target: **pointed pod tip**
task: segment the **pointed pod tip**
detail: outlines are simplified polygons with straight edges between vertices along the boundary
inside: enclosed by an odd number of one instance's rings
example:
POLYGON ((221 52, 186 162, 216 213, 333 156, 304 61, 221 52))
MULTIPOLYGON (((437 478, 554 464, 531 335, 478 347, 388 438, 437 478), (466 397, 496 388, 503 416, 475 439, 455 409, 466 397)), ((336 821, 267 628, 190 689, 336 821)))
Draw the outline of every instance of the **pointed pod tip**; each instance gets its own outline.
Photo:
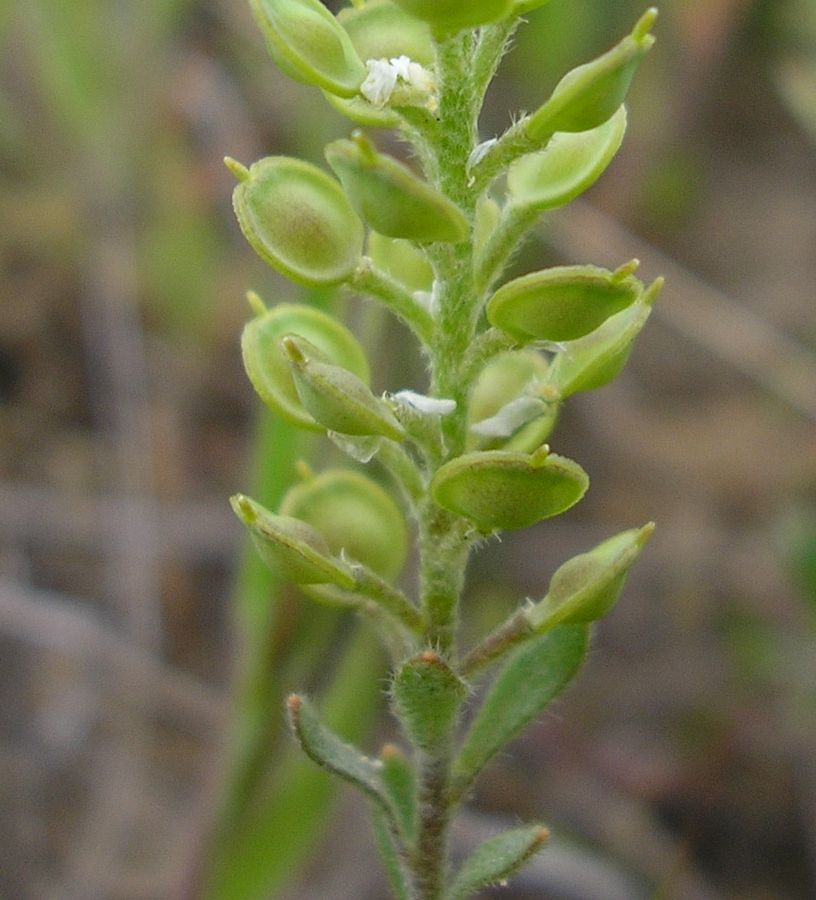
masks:
POLYGON ((640 18, 635 25, 632 32, 632 36, 636 41, 641 42, 648 36, 654 25, 658 17, 658 8, 653 6, 648 8, 640 18))
POLYGON ((225 155, 224 160, 225 165, 240 183, 249 179, 250 173, 248 168, 233 158, 225 155))
POLYGON ((637 543, 642 546, 650 539, 655 530, 656 526, 655 521, 650 521, 639 530, 637 537, 637 543))
POLYGON ((529 461, 531 466, 534 468, 539 468, 545 464, 550 454, 550 447, 547 443, 543 444, 531 454, 529 461))
POLYGON ((248 496, 241 494, 236 494, 229 499, 234 512, 246 525, 252 525, 258 520, 258 512, 255 503, 248 496))
POLYGON ((291 363, 296 366, 302 366, 307 362, 307 358, 303 351, 299 345, 296 336, 290 334, 283 337, 280 342, 280 346, 284 354, 291 363))
POLYGON ((614 284, 624 280, 629 276, 634 274, 640 266, 640 260, 636 258, 633 258, 616 269, 612 274, 611 280, 614 284))
POLYGON ((259 294, 252 290, 246 291, 246 299, 253 313, 258 317, 262 317, 269 311, 259 294))
POLYGON ((665 284, 665 279, 663 276, 659 276, 647 287, 643 295, 642 302, 650 306, 657 300, 661 293, 665 284))
POLYGON ((539 826, 535 834, 535 842, 540 846, 547 842, 551 836, 550 830, 544 826, 539 826))

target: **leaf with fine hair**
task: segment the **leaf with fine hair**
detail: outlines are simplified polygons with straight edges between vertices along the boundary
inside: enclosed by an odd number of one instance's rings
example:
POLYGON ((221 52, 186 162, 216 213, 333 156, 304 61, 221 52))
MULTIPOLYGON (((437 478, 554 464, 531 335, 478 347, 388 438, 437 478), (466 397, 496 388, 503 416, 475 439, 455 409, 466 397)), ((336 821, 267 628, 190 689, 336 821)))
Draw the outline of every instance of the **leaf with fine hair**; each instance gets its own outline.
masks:
POLYGON ((589 640, 589 628, 584 625, 561 625, 542 637, 530 640, 513 653, 491 686, 469 730, 454 766, 454 777, 460 791, 466 790, 489 760, 522 730, 530 722, 544 711, 549 704, 576 675, 585 657, 589 640))

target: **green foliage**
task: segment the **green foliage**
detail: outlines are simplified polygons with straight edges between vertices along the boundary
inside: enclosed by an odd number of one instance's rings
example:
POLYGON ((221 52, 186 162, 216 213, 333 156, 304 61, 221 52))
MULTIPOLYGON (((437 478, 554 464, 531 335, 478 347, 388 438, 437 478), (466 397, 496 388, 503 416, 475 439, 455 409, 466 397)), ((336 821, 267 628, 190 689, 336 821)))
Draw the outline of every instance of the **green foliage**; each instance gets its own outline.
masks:
POLYGON ((461 791, 468 787, 488 761, 522 730, 529 722, 538 717, 576 675, 585 657, 589 641, 588 627, 581 625, 561 625, 542 637, 534 638, 514 651, 494 681, 465 738, 454 767, 455 781, 461 791))
POLYGON ((663 282, 646 287, 634 277, 636 260, 612 271, 589 265, 554 267, 499 283, 509 259, 543 212, 567 203, 595 183, 619 149, 626 127, 625 97, 635 71, 652 44, 653 9, 611 51, 567 74, 533 116, 521 118, 495 141, 477 142, 481 100, 522 14, 544 5, 545 0, 358 0, 334 17, 318 0, 250 0, 274 59, 285 74, 321 89, 331 105, 359 124, 395 128, 412 147, 415 165, 387 156, 361 131, 327 145, 325 156, 338 181, 311 163, 273 156, 247 167, 227 161, 238 180, 233 204, 249 244, 276 270, 306 286, 344 285, 384 305, 412 329, 431 371, 427 395, 403 390, 375 396, 363 350, 342 324, 306 307, 283 305, 268 310, 252 295, 256 315, 243 332, 244 361, 252 384, 268 406, 303 429, 322 430, 358 463, 374 461, 388 472, 417 528, 420 597, 413 599, 396 584, 409 551, 405 515, 383 487, 355 471, 334 469, 316 475, 302 467, 302 483, 291 488, 275 513, 240 494, 233 502, 271 568, 319 603, 355 610, 366 618, 391 652, 391 701, 413 753, 389 745, 373 760, 337 737, 299 694, 289 700, 289 725, 310 759, 357 786, 374 802, 374 832, 395 896, 405 900, 452 900, 508 877, 541 847, 548 833, 540 825, 516 829, 483 843, 450 881, 447 862, 447 829, 456 806, 487 762, 544 710, 575 676, 588 650, 589 624, 610 611, 653 526, 622 533, 559 567, 540 603, 521 605, 502 626, 462 653, 457 645, 466 562, 480 535, 525 527, 559 515, 580 501, 590 482, 580 464, 549 451, 560 405, 572 394, 601 387, 621 372, 663 282), (471 693, 467 678, 501 662, 470 727, 461 735, 462 711, 471 693))

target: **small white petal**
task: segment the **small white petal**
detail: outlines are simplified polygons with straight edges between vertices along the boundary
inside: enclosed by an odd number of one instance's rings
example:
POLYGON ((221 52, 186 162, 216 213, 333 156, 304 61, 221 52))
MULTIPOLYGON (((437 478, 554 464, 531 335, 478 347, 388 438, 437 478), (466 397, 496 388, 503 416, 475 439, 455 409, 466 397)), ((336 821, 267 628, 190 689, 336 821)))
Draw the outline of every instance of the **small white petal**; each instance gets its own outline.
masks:
POLYGON ((411 82, 411 67, 416 64, 412 62, 408 56, 403 55, 389 60, 390 64, 396 74, 396 76, 406 82, 411 82))
POLYGON ((378 107, 382 107, 387 104, 393 92, 397 82, 397 73, 393 65, 387 59, 371 59, 366 62, 368 73, 360 88, 360 92, 369 102, 378 107))
POLYGON ((431 292, 421 291, 415 291, 412 295, 415 301, 433 316, 437 315, 439 307, 440 282, 434 280, 431 292))
POLYGON ((473 150, 468 159, 466 167, 468 171, 472 170, 486 155, 493 146, 497 143, 497 139, 493 138, 478 144, 473 150))
POLYGON ((448 415, 455 411, 457 405, 455 400, 431 397, 409 390, 402 390, 393 395, 393 399, 419 412, 431 415, 448 415))
POLYGON ((511 436, 521 427, 544 413, 545 407, 541 400, 533 397, 524 396, 516 399, 505 405, 493 416, 483 420, 471 426, 470 431, 479 436, 489 438, 503 438, 511 436))

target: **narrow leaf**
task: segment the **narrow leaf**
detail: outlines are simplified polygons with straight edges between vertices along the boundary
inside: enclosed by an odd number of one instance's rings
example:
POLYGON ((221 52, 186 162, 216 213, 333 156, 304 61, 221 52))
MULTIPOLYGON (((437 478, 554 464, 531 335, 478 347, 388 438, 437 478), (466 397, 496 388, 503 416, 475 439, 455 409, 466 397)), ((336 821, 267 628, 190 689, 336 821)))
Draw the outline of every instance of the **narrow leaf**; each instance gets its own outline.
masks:
POLYGON ((316 763, 336 775, 353 784, 388 809, 388 803, 383 791, 378 769, 379 765, 360 752, 357 748, 343 742, 321 722, 314 707, 302 696, 294 694, 287 699, 287 711, 290 727, 305 753, 316 763))
POLYGON ((465 790, 488 761, 532 720, 541 714, 548 705, 572 679, 577 673, 587 651, 589 631, 586 625, 561 625, 542 637, 527 642, 513 654, 492 685, 466 737, 455 767, 455 779, 461 790, 465 790))
POLYGON ((395 900, 414 900, 415 896, 410 886, 408 876, 405 865, 395 844, 394 838, 390 828, 388 819, 380 809, 372 809, 372 822, 376 846, 380 854, 395 900))
POLYGON ((514 829, 495 836, 483 842, 463 865, 456 878, 450 893, 451 900, 464 900, 481 888, 502 882, 524 865, 543 845, 549 839, 549 830, 540 825, 535 825, 514 829))
POLYGON ((392 744, 386 744, 382 749, 379 757, 382 767, 380 773, 383 786, 389 798, 401 831, 407 843, 412 843, 415 837, 416 825, 416 783, 415 774, 410 761, 400 749, 392 744))

